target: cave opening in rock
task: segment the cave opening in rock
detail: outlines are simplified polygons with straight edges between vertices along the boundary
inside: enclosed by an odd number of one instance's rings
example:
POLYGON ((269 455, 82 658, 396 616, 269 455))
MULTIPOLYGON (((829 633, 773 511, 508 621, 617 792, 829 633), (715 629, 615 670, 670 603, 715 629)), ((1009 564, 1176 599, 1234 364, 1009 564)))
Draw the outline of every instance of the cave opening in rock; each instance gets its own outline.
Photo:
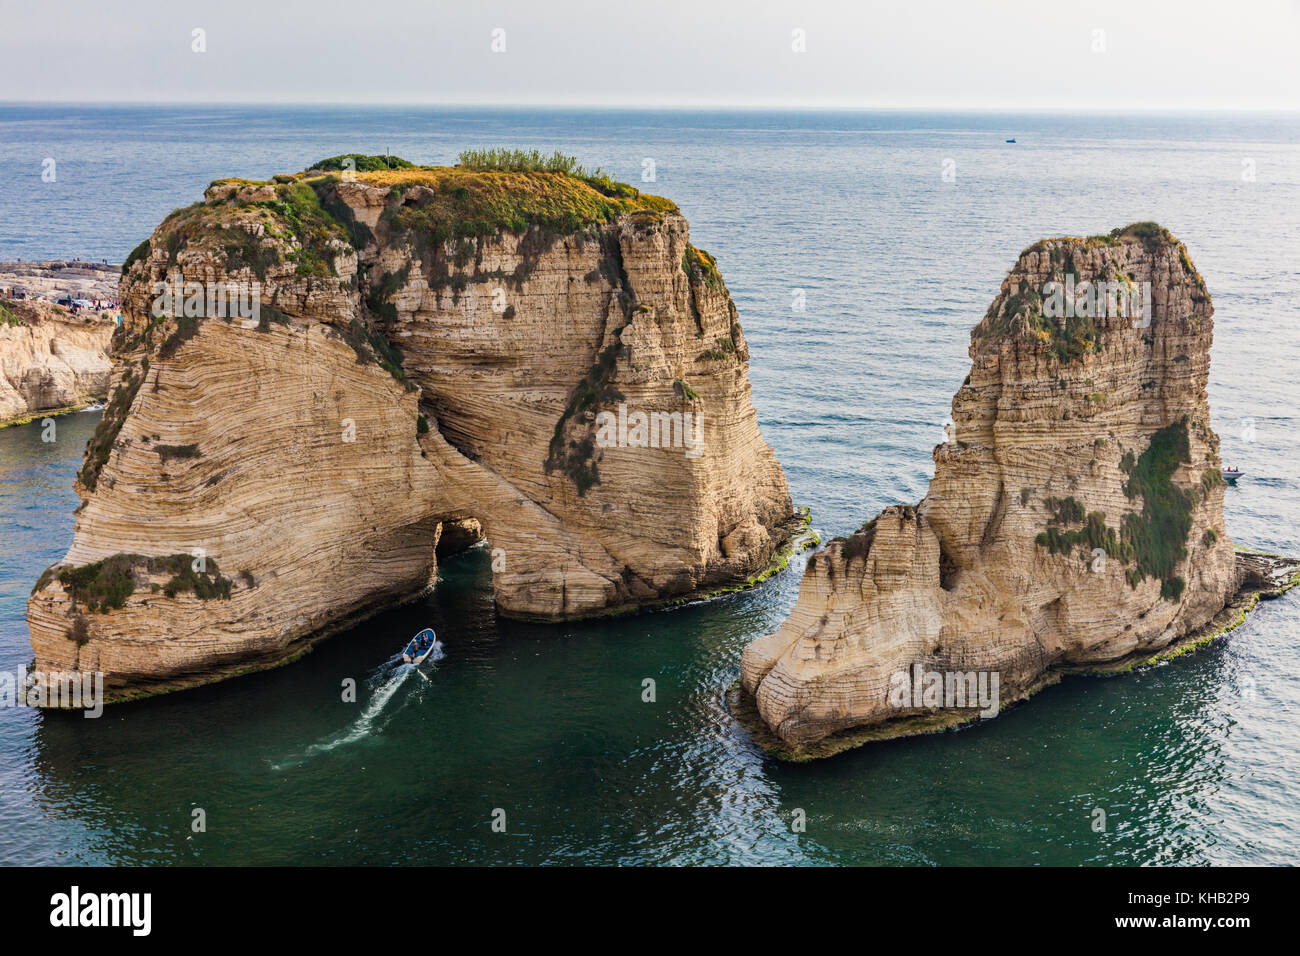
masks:
POLYGON ((471 517, 443 520, 435 549, 435 555, 439 561, 463 552, 483 540, 485 536, 482 524, 478 519, 471 517))

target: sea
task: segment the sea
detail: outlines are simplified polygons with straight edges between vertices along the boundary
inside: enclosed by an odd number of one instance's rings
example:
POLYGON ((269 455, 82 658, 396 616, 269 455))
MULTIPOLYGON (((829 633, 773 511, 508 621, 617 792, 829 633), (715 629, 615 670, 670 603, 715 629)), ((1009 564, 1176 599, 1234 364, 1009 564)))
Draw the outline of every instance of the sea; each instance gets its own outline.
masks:
MULTIPOLYGON (((745 643, 776 628, 794 605, 807 556, 753 590, 677 609, 590 623, 539 625, 500 620, 493 609, 489 552, 479 547, 443 563, 436 588, 420 601, 388 609, 288 667, 107 710, 101 718, 0 708, 0 864, 382 864, 933 865, 1298 864, 1300 856, 1300 594, 1265 603, 1226 639, 1167 664, 1113 678, 1071 678, 965 731, 873 744, 817 763, 785 764, 763 754, 725 704, 745 643), (417 676, 390 658, 422 626, 437 629, 441 657, 417 676)), ((682 207, 695 244, 716 255, 751 349, 750 378, 762 432, 786 470, 793 498, 826 536, 849 532, 890 503, 915 503, 925 494, 952 397, 969 369, 968 338, 1021 250, 1043 236, 1100 234, 1135 221, 1155 220, 1185 241, 1217 310, 1208 397, 1224 460, 1250 474, 1226 491, 1226 525, 1235 544, 1300 556, 1300 114, 1082 114, 0 104, 0 260, 70 258, 119 262, 173 209, 193 203, 217 177, 267 178, 343 152, 392 153, 418 163, 453 164, 461 150, 493 146, 562 151, 682 207)), ((97 413, 59 417, 56 442, 43 442, 40 422, 0 430, 0 669, 12 672, 32 660, 24 604, 40 571, 63 556, 73 531, 73 478, 97 413)))

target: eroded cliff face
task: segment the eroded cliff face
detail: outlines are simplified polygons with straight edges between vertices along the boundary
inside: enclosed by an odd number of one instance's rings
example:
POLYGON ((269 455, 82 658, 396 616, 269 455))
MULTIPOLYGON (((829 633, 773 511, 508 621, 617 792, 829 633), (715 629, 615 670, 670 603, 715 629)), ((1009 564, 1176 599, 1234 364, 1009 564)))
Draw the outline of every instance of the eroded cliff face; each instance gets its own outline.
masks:
POLYGON ((47 411, 60 411, 81 407, 105 397, 108 388, 111 364, 107 354, 114 327, 111 321, 94 314, 73 315, 54 305, 38 301, 0 300, 0 425, 47 411))
POLYGON ((759 434, 747 378, 748 353, 734 307, 711 258, 688 244, 688 225, 671 203, 624 186, 552 173, 469 172, 458 168, 408 168, 343 176, 313 171, 268 182, 218 181, 201 204, 173 213, 127 264, 109 407, 78 480, 83 499, 68 556, 44 575, 28 605, 37 669, 103 671, 111 698, 188 686, 289 660, 328 632, 432 584, 440 535, 460 548, 484 535, 491 547, 495 600, 506 615, 555 620, 632 609, 706 591, 763 569, 783 542, 792 508, 781 468, 759 434), (213 314, 210 288, 258 283, 260 314, 213 314), (181 296, 204 298, 204 317, 154 315, 159 286, 179 278, 181 296), (621 413, 629 424, 623 432, 599 429, 621 413), (662 427, 637 431, 640 415, 662 427))
POLYGON ((779 631, 751 642, 742 655, 742 683, 764 721, 794 754, 840 732, 913 727, 942 711, 957 720, 973 718, 982 705, 943 694, 939 710, 920 694, 926 675, 996 675, 1001 706, 1029 693, 1064 669, 1112 662, 1164 648, 1213 618, 1237 588, 1233 551, 1222 521, 1223 492, 1217 438, 1210 429, 1206 390, 1212 334, 1212 303, 1182 244, 1154 224, 1140 224, 1109 236, 1041 241, 1022 254, 987 314, 971 334, 971 373, 952 401, 952 439, 934 449, 935 475, 919 507, 890 507, 854 535, 835 541, 810 560, 796 607, 779 631), (1091 280, 1121 291, 1092 315, 1052 318, 1042 294, 1050 281, 1077 286, 1091 280), (1124 292, 1148 283, 1151 317, 1118 314, 1124 292))

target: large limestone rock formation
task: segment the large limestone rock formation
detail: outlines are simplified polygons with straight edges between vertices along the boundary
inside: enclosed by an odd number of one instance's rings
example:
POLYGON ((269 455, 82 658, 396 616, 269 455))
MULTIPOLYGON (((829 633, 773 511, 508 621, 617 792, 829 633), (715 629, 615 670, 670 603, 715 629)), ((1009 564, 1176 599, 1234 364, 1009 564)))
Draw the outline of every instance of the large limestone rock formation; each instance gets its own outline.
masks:
POLYGON ((890 507, 848 539, 837 539, 810 561, 795 609, 777 632, 754 640, 742 654, 742 688, 787 753, 832 752, 835 743, 934 726, 934 700, 915 694, 937 673, 946 681, 941 706, 956 721, 973 718, 979 704, 947 694, 955 674, 997 676, 1001 705, 1031 692, 1064 669, 1109 664, 1164 648, 1215 617, 1238 587, 1232 547, 1224 528, 1218 439, 1210 429, 1206 391, 1212 330, 1210 296, 1181 243, 1149 222, 1103 237, 1043 241, 1023 252, 970 341, 971 373, 952 401, 953 434, 934 450, 935 474, 926 497, 917 507, 890 507), (1101 295, 1100 314, 1053 318, 1047 282, 1113 282, 1109 304, 1101 295), (1150 319, 1119 314, 1124 294, 1150 283, 1150 319))
POLYGON ((112 320, 94 313, 73 314, 53 304, 39 301, 0 299, 0 426, 45 412, 63 411, 81 407, 106 396, 111 367, 107 353, 114 328, 112 320))
POLYGON ((409 167, 386 159, 357 174, 314 171, 265 182, 218 181, 200 204, 173 213, 128 261, 122 281, 124 323, 114 343, 113 391, 102 425, 87 451, 74 541, 64 561, 47 571, 29 601, 28 619, 38 669, 103 671, 112 698, 193 685, 291 659, 328 632, 431 586, 441 535, 456 548, 487 537, 497 604, 505 615, 555 620, 627 610, 705 592, 765 568, 785 539, 792 510, 783 472, 759 433, 747 376, 748 351, 733 305, 711 257, 689 245, 687 224, 672 203, 596 177, 409 167), (229 282, 259 285, 259 315, 224 312, 209 291, 229 282), (201 306, 206 317, 155 315, 161 287, 201 306), (599 430, 621 415, 626 428, 599 430))

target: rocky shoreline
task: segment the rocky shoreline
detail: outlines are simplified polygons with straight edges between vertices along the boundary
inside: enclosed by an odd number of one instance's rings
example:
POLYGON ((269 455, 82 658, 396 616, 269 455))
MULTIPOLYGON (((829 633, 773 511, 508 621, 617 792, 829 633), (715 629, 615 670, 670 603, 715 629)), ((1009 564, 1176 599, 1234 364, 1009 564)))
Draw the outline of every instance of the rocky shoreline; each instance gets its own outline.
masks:
POLYGON ((10 293, 22 294, 25 298, 52 301, 62 298, 116 301, 121 271, 121 265, 72 259, 39 261, 0 261, 0 299, 11 297, 10 293))
POLYGON ((111 365, 108 353, 118 314, 116 305, 120 266, 76 260, 55 260, 42 262, 0 262, 0 427, 26 424, 38 418, 78 411, 106 399, 111 365))
POLYGON ((40 417, 79 410, 106 398, 112 364, 107 354, 116 325, 113 314, 91 310, 75 311, 41 299, 0 299, 0 427, 26 423, 40 417))

